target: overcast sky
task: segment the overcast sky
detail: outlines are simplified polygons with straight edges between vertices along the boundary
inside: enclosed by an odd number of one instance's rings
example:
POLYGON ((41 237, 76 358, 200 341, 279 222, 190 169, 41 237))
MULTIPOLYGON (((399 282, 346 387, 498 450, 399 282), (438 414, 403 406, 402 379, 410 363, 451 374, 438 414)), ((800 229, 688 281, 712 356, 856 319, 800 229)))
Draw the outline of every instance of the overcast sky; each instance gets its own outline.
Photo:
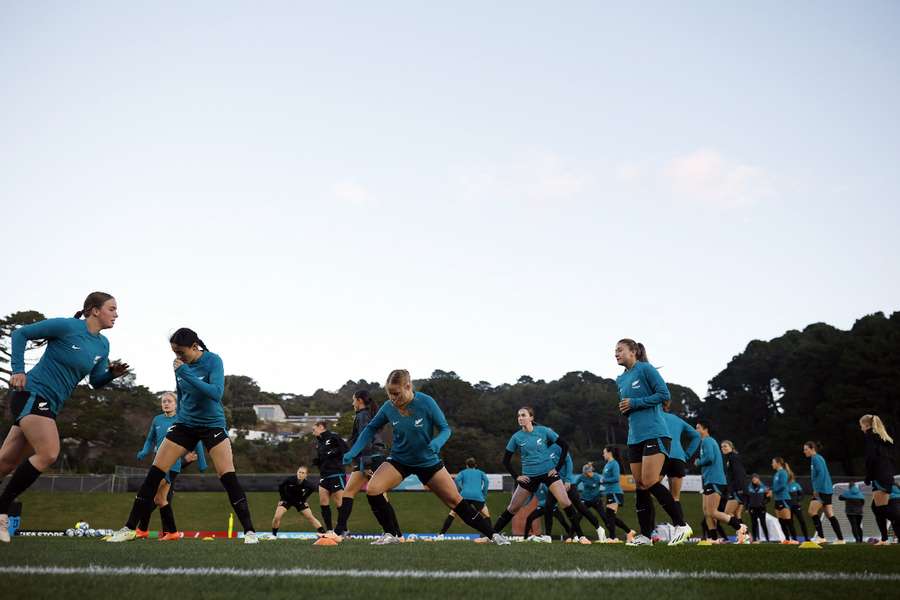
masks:
POLYGON ((307 393, 360 378, 381 381, 392 368, 408 368, 418 378, 444 368, 472 381, 513 382, 522 374, 550 380, 575 369, 615 377, 613 347, 622 336, 643 341, 666 379, 705 393, 706 383, 753 339, 767 339, 820 320, 846 329, 862 314, 900 310, 900 142, 900 2, 640 3, 422 2, 0 2, 0 7, 0 191, 7 255, 0 314, 33 308, 49 316, 72 316, 92 289, 117 296, 121 319, 108 334, 113 354, 133 365, 139 382, 157 390, 174 387, 167 336, 178 326, 191 326, 224 361, 227 373, 253 376, 266 391, 307 393))

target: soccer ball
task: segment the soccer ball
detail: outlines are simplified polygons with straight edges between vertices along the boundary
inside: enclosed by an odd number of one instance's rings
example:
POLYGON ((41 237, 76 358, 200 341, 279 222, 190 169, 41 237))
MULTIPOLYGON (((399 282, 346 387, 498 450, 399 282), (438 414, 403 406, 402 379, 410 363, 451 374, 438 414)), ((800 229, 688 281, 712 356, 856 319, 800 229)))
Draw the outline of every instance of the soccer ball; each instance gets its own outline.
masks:
POLYGON ((75 528, 83 531, 87 531, 90 527, 89 523, 84 521, 80 521, 75 524, 75 528))
POLYGON ((80 528, 76 528, 74 531, 75 538, 76 537, 83 537, 84 535, 85 530, 84 530, 80 528))
POLYGON ((68 528, 65 533, 67 537, 74 537, 75 535, 75 529, 71 528, 68 528))
POLYGON ((87 537, 96 537, 98 532, 94 529, 88 529, 85 533, 86 538, 87 537))

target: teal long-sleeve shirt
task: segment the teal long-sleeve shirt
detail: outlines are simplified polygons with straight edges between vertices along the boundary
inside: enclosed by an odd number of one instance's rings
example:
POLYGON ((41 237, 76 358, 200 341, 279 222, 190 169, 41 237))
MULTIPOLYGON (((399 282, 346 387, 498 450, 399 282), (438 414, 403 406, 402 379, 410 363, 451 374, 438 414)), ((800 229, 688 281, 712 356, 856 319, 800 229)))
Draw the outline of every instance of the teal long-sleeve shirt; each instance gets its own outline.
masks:
POLYGON ((622 490, 620 481, 621 471, 619 464, 616 460, 609 460, 604 466, 601 477, 606 493, 611 494, 616 493, 621 494, 622 490))
MULTIPOLYGON (((175 424, 177 415, 167 416, 163 413, 155 416, 151 423, 144 445, 137 455, 137 460, 144 460, 149 454, 157 451, 170 427, 175 424)), ((194 450, 197 454, 198 467, 201 471, 205 471, 208 467, 202 442, 198 442, 194 450)), ((182 465, 182 461, 180 458, 170 469, 170 471, 180 472, 182 465)))
POLYGON ((630 409, 627 414, 629 430, 627 440, 627 444, 636 444, 646 440, 664 437, 671 437, 663 416, 662 403, 670 398, 670 393, 664 380, 653 366, 645 362, 637 362, 634 366, 617 377, 616 381, 619 392, 620 399, 628 398, 630 402, 630 409))
POLYGON ((451 435, 451 430, 443 413, 433 398, 421 392, 415 392, 414 397, 406 407, 407 415, 403 415, 390 401, 383 404, 376 415, 362 431, 350 451, 344 455, 344 464, 348 464, 365 448, 369 445, 376 432, 381 430, 389 421, 393 427, 393 441, 389 458, 407 466, 418 467, 430 467, 440 462, 439 452, 451 435))
POLYGON ((701 467, 701 474, 703 485, 709 484, 726 485, 726 480, 721 452, 719 445, 715 439, 709 436, 702 439, 700 446, 700 456, 697 462, 697 466, 701 467))
POLYGON ((522 466, 522 471, 525 476, 532 477, 545 474, 556 468, 561 450, 558 445, 557 455, 552 457, 552 449, 559 435, 551 428, 540 425, 534 425, 531 432, 521 429, 512 435, 506 447, 507 451, 512 453, 519 452, 522 466))
POLYGON ((11 335, 11 370, 13 374, 25 373, 24 354, 27 341, 43 339, 47 340, 46 349, 38 363, 27 373, 25 390, 34 393, 48 401, 54 415, 58 414, 78 383, 88 376, 90 384, 95 388, 103 387, 114 378, 108 367, 109 343, 106 337, 99 333, 93 334, 88 330, 86 321, 73 318, 52 318, 16 329, 11 335))
POLYGON ((833 483, 825 460, 822 455, 817 453, 811 457, 811 475, 813 490, 819 493, 833 494, 833 483))
POLYGON ((601 496, 604 490, 604 485, 600 475, 593 473, 591 478, 584 474, 579 475, 572 484, 577 486, 580 490, 582 499, 586 501, 590 501, 595 500, 601 496))
POLYGON ((192 427, 227 428, 222 400, 224 392, 224 366, 221 358, 213 352, 204 351, 194 363, 184 363, 175 371, 178 407, 176 422, 192 427))
POLYGON ((458 473, 455 479, 456 486, 463 499, 484 502, 489 488, 489 480, 486 474, 478 468, 467 468, 458 473))
POLYGON ((791 500, 788 482, 789 480, 787 471, 782 468, 775 471, 772 483, 772 489, 774 500, 787 502, 791 500))
POLYGON ((663 412, 663 416, 671 438, 669 457, 686 462, 695 454, 700 445, 701 437, 698 431, 678 416, 667 412, 663 412), (682 437, 686 435, 689 440, 687 448, 682 447, 682 437))
MULTIPOLYGON (((573 460, 570 453, 567 453, 562 467, 559 471, 559 476, 563 483, 573 484, 576 478, 574 474, 574 467, 573 460)), ((551 446, 551 459, 557 463, 562 452, 562 448, 555 444, 551 446)))

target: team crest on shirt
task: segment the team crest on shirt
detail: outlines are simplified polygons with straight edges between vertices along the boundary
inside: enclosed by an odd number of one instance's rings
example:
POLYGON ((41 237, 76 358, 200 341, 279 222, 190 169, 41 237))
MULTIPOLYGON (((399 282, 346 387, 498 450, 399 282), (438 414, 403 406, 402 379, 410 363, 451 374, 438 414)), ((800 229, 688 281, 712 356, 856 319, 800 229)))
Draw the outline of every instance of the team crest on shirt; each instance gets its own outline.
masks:
POLYGON ((641 385, 640 381, 634 380, 631 385, 632 389, 639 389, 641 385))
POLYGON ((543 440, 542 438, 538 438, 536 442, 538 446, 543 444, 543 440))
POLYGON ((99 362, 100 361, 102 357, 98 355, 94 357, 94 362, 95 364, 99 362))

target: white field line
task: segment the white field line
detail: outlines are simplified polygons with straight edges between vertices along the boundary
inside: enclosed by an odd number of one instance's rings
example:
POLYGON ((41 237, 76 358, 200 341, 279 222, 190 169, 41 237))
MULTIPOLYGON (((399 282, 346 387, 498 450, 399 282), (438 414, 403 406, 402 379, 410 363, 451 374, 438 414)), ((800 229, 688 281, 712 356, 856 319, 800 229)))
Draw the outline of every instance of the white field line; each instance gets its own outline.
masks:
POLYGON ((695 579, 700 581, 727 580, 816 581, 900 581, 900 573, 838 572, 752 572, 742 573, 711 571, 625 570, 477 571, 369 570, 295 568, 283 569, 261 569, 177 567, 167 568, 145 567, 115 567, 91 565, 82 567, 40 566, 0 566, 0 574, 15 575, 162 576, 230 577, 300 577, 371 578, 394 579, 404 578, 446 580, 465 580, 470 579, 493 580, 600 579, 620 580, 657 579, 695 579))

